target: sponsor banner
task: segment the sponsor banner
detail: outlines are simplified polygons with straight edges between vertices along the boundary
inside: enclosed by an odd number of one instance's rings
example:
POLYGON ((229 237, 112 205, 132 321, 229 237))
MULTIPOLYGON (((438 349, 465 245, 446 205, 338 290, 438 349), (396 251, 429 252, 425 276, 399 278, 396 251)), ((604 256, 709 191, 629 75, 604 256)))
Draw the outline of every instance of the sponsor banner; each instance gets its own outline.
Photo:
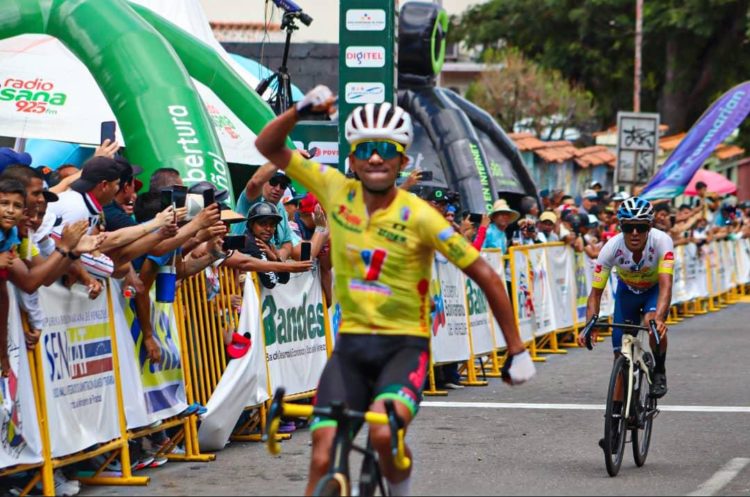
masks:
POLYGON ((384 47, 372 46, 351 46, 346 48, 345 54, 346 66, 350 68, 381 68, 385 66, 386 58, 386 52, 384 47))
POLYGON ((450 263, 441 254, 436 254, 433 275, 430 286, 430 295, 434 304, 434 309, 431 314, 432 342, 432 351, 434 364, 465 361, 469 359, 470 353, 468 338, 464 290, 463 275, 460 270, 450 263))
POLYGON ((0 378, 0 469, 23 464, 33 464, 42 462, 41 443, 31 375, 15 289, 8 283, 9 305, 9 315, 1 317, 8 320, 8 353, 11 369, 8 378, 0 378))
POLYGON ((476 284, 472 280, 461 273, 465 282, 466 299, 472 340, 472 349, 475 356, 482 355, 492 352, 494 348, 493 332, 490 324, 491 316, 486 296, 476 284))
POLYGON ((260 304, 253 278, 248 276, 245 280, 243 302, 238 328, 239 335, 250 334, 251 346, 248 352, 240 358, 230 360, 220 380, 206 406, 207 412, 201 418, 201 422, 198 432, 200 451, 216 451, 224 448, 244 408, 259 405, 268 399, 266 367, 260 323, 260 304))
MULTIPOLYGON (((178 330, 172 304, 158 303, 155 298, 155 289, 151 290, 151 319, 153 334, 161 350, 161 364, 153 364, 149 361, 139 321, 135 315, 133 299, 119 301, 123 308, 126 322, 128 323, 129 337, 126 356, 136 371, 135 378, 140 378, 142 393, 142 402, 146 409, 146 413, 152 422, 173 416, 185 410, 187 405, 178 330)), ((189 327, 193 324, 189 321, 184 324, 188 327, 187 333, 193 332, 189 327)), ((128 420, 129 428, 132 422, 128 420)))
POLYGON ((690 300, 686 276, 685 251, 685 245, 681 246, 675 247, 675 255, 673 271, 672 305, 681 303, 690 300))
POLYGON ((536 318, 531 283, 531 275, 529 269, 529 260, 526 252, 512 248, 510 252, 514 265, 514 270, 512 276, 513 305, 516 311, 518 324, 521 337, 524 342, 532 340, 536 333, 536 318))
POLYGON ((118 409, 113 368, 112 345, 106 295, 102 295, 93 302, 77 284, 71 291, 58 284, 39 289, 39 301, 46 318, 39 344, 42 348, 42 370, 52 453, 52 457, 61 457, 119 437, 118 409))
POLYGON ((718 251, 720 288, 722 293, 727 292, 732 288, 733 271, 735 270, 736 265, 730 246, 729 242, 718 242, 718 251))
POLYGON ((579 252, 574 252, 574 271, 576 294, 576 314, 575 318, 577 323, 584 323, 586 318, 586 313, 589 290, 591 287, 591 281, 587 273, 588 265, 586 260, 588 256, 579 252))
POLYGON ((745 239, 735 241, 735 249, 737 264, 737 283, 742 284, 750 283, 750 239, 745 238, 745 239))
MULTIPOLYGON (((309 143, 308 151, 315 150, 315 152, 312 159, 321 164, 338 164, 339 158, 338 142, 326 142, 314 141, 309 143)), ((304 149, 300 144, 299 148, 304 149)))
POLYGON ((717 146, 725 140, 743 121, 750 111, 750 80, 734 87, 719 98, 697 121, 641 193, 642 198, 652 199, 669 197, 673 198, 683 192, 696 172, 717 146))
POLYGON ((546 253, 544 248, 540 247, 529 246, 527 249, 527 256, 530 262, 529 275, 529 283, 536 322, 535 336, 541 336, 556 329, 553 313, 553 301, 551 296, 550 277, 548 269, 546 253))
MULTIPOLYGON (((495 270, 503 283, 502 289, 507 295, 507 286, 504 284, 505 280, 505 272, 503 256, 501 251, 496 249, 492 249, 488 251, 482 251, 482 255, 495 270)), ((503 348, 507 345, 500 326, 496 319, 492 319, 492 326, 496 348, 503 348)))
POLYGON ((379 9, 351 9, 346 12, 346 29, 350 31, 383 31, 386 27, 386 14, 385 10, 379 9))
POLYGON ((705 246, 699 249, 695 244, 687 244, 684 249, 685 257, 685 268, 687 292, 691 299, 708 297, 707 270, 704 250, 705 246))
POLYGON ((549 276, 550 284, 550 305, 554 312, 554 329, 559 329, 574 326, 573 309, 575 302, 575 273, 573 265, 573 253, 565 246, 545 247, 548 264, 552 271, 549 276))
POLYGON ((377 104, 385 102, 385 86, 383 83, 375 82, 370 83, 364 82, 360 83, 357 82, 353 83, 347 83, 345 87, 345 98, 347 103, 358 105, 372 103, 377 104))
POLYGON ((325 333, 327 324, 325 320, 323 298, 318 271, 290 275, 289 283, 278 286, 271 290, 263 289, 261 293, 261 316, 264 331, 266 356, 270 375, 271 391, 283 385, 289 395, 314 390, 327 360, 325 333))

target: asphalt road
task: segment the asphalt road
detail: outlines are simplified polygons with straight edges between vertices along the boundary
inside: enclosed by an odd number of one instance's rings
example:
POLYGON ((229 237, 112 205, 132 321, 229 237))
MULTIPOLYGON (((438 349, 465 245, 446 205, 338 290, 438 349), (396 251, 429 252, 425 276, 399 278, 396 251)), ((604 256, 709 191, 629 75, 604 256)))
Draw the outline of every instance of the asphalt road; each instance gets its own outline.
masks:
MULTIPOLYGON (((494 379, 487 387, 466 388, 444 397, 427 398, 408 437, 416 457, 412 488, 416 495, 674 495, 702 494, 749 495, 750 491, 750 369, 747 353, 750 347, 750 304, 736 304, 717 313, 691 318, 671 328, 667 368, 670 392, 659 404, 665 409, 655 420, 651 451, 644 467, 636 468, 629 449, 617 478, 607 476, 602 453, 597 444, 603 429, 603 407, 611 364, 610 343, 602 343, 592 352, 575 349, 538 364, 538 376, 528 385, 511 388, 494 379), (482 403, 482 407, 461 405, 468 402, 482 403)), ((283 443, 281 456, 271 457, 260 444, 234 443, 218 454, 217 461, 205 464, 173 463, 141 473, 152 477, 149 487, 88 487, 81 493, 91 495, 297 495, 303 492, 310 452, 308 431, 300 431, 289 441, 283 443)))

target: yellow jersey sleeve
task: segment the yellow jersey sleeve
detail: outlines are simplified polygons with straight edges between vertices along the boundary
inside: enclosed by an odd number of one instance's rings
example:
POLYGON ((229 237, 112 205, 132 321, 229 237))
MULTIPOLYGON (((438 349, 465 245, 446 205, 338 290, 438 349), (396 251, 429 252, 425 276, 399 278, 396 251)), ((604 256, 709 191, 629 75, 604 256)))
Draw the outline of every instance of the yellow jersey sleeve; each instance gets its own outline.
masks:
POLYGON ((594 269, 592 279, 592 287, 598 289, 602 290, 606 287, 611 271, 611 267, 606 267, 601 264, 597 263, 594 269))
POLYGON ((330 200, 334 197, 336 193, 344 189, 348 181, 346 177, 334 167, 326 166, 310 160, 306 159, 297 152, 293 152, 292 158, 286 169, 286 174, 298 182, 315 195, 325 210, 330 211, 330 200))
POLYGON ((666 253, 659 259, 658 268, 658 274, 666 274, 673 275, 674 269, 674 253, 670 251, 666 253))
POLYGON ((421 210, 421 221, 419 224, 420 234, 424 243, 433 247, 446 257, 450 262, 461 269, 464 269, 477 260, 480 256, 479 252, 466 240, 466 238, 456 231, 440 213, 430 206, 421 210))

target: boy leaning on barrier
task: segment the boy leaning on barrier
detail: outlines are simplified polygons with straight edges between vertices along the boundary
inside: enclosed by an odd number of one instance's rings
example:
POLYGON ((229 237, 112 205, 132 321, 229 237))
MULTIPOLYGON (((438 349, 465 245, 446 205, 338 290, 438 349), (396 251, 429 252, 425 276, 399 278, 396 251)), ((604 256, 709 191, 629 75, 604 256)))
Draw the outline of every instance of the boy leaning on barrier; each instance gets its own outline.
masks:
POLYGON ((8 329, 9 299, 7 283, 8 277, 8 270, 16 261, 15 249, 20 243, 17 232, 17 225, 21 220, 25 206, 25 189, 20 182, 12 180, 0 180, 0 316, 4 316, 0 320, 0 371, 3 378, 10 375, 10 365, 8 353, 8 329))

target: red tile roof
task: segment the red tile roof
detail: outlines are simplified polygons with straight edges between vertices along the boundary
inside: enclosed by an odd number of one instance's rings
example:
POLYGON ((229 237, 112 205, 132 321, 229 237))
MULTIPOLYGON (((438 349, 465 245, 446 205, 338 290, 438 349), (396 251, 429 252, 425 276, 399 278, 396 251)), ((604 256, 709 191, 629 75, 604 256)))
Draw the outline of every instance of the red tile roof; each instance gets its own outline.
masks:
POLYGON ((616 156, 605 146, 593 146, 580 149, 577 148, 575 162, 584 169, 592 166, 607 165, 614 168, 616 161, 616 156))
POLYGON ((570 141, 551 141, 549 142, 543 142, 544 146, 545 147, 534 150, 534 153, 548 163, 562 163, 576 157, 577 149, 570 141))

